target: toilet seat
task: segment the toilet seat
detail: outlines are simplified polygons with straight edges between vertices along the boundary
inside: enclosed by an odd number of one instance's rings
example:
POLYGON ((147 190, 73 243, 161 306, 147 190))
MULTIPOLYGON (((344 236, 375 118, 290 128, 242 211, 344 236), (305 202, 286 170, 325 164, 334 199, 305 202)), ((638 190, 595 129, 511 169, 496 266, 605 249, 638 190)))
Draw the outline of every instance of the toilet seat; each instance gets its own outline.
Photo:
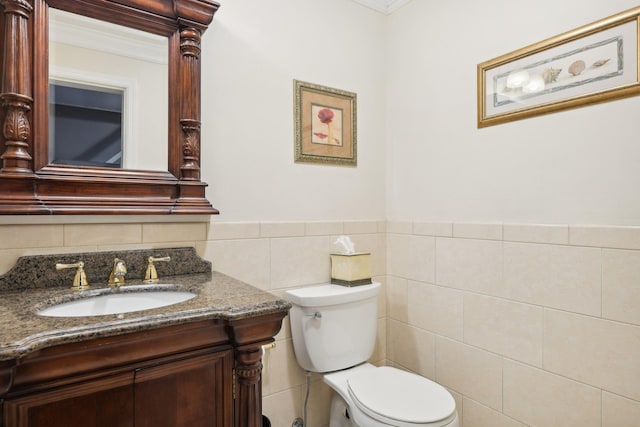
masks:
POLYGON ((382 367, 356 372, 347 379, 348 392, 356 406, 367 415, 391 426, 404 427, 429 426, 445 425, 449 423, 449 419, 455 412, 455 401, 449 392, 440 385, 425 378, 412 373, 389 367, 382 367))
POLYGON ((355 425, 373 427, 446 427, 458 426, 457 414, 453 397, 444 387, 418 375, 390 367, 376 367, 367 362, 348 369, 325 374, 322 379, 346 402, 355 425), (412 406, 405 412, 408 405, 412 406))

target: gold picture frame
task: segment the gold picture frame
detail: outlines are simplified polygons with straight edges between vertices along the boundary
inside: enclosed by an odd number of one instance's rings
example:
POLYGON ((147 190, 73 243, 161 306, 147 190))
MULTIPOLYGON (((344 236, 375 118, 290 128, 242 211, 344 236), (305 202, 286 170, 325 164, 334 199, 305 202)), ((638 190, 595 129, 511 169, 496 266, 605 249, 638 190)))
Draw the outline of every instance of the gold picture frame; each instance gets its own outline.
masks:
POLYGON ((295 162, 325 164, 347 166, 357 166, 357 97, 355 93, 301 81, 294 80, 295 151, 295 162))
POLYGON ((640 7, 636 7, 482 63, 477 65, 478 97, 478 128, 484 127, 559 111, 633 96, 640 93, 639 65, 640 33, 640 7))

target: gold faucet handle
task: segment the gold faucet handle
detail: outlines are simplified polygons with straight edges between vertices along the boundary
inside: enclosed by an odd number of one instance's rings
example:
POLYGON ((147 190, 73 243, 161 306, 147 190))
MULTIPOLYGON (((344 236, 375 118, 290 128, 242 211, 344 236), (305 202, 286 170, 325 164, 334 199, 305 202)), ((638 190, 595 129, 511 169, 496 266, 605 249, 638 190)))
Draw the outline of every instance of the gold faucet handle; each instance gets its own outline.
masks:
POLYGON ((156 262, 168 262, 172 259, 168 256, 164 257, 158 257, 148 256, 148 262, 143 283, 158 283, 159 281, 156 268, 154 264, 156 262))
POLYGON ((59 270, 73 268, 77 269, 74 277, 72 287, 71 289, 79 291, 80 290, 88 289, 90 286, 87 280, 85 271, 84 270, 84 262, 80 261, 72 264, 68 264, 56 263, 56 269, 59 270))
POLYGON ((118 258, 114 258, 114 262, 112 270, 109 276, 108 283, 109 286, 120 286, 125 284, 125 276, 127 272, 126 265, 124 260, 118 258))

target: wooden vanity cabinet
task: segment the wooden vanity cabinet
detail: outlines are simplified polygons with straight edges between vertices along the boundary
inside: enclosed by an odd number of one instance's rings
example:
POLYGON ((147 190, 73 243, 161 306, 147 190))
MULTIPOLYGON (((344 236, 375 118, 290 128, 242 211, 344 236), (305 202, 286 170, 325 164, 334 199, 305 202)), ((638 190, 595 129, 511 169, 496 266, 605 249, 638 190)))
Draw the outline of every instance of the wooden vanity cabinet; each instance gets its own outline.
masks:
POLYGON ((68 427, 72 426, 119 427, 132 427, 131 418, 133 411, 133 403, 132 374, 122 374, 115 376, 97 379, 86 383, 77 384, 28 395, 4 401, 5 421, 5 426, 27 427, 68 427))
POLYGON ((233 403, 233 388, 232 377, 233 359, 231 350, 227 350, 136 370, 134 380, 134 427, 145 427, 172 426, 178 427, 205 426, 227 427, 232 426, 233 415, 231 410, 233 403))
POLYGON ((273 336, 279 331, 284 312, 237 321, 210 320, 54 346, 35 351, 17 360, 14 367, 8 392, 0 395, 2 410, 2 427, 245 427, 261 427, 261 345, 273 341, 273 336))
POLYGON ((182 354, 173 359, 164 359, 158 363, 150 361, 148 366, 135 367, 123 373, 111 374, 66 385, 7 399, 4 403, 7 427, 162 427, 233 427, 233 354, 230 348, 219 351, 198 352, 194 354, 182 354))

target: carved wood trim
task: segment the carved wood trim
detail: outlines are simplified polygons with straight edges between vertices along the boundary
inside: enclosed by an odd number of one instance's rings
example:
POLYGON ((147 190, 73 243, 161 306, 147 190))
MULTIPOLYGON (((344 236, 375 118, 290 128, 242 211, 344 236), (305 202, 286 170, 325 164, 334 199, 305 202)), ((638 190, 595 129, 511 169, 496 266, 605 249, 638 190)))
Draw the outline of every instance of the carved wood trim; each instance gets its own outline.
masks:
POLYGON ((235 423, 236 427, 244 426, 249 427, 262 427, 262 354, 260 346, 253 345, 246 348, 237 348, 235 353, 236 363, 236 398, 238 403, 235 406, 235 423))
POLYGON ((97 338, 90 341, 75 342, 42 349, 21 358, 15 372, 15 378, 11 390, 13 394, 27 389, 34 390, 41 388, 41 383, 48 387, 54 383, 58 386, 75 381, 80 377, 84 379, 92 378, 98 371, 111 370, 118 373, 122 366, 139 364, 151 359, 160 359, 174 354, 194 351, 212 346, 229 347, 229 340, 222 320, 208 320, 109 337, 97 338))
POLYGON ((29 114, 33 100, 31 96, 31 56, 29 32, 29 19, 33 10, 31 4, 23 0, 4 0, 0 3, 4 8, 4 38, 11 41, 3 46, 3 60, 4 70, 0 97, 5 114, 3 124, 4 152, 0 157, 2 161, 2 167, 0 173, 19 174, 31 174, 33 170, 32 160, 29 144, 31 137, 31 126, 29 118, 29 114))
POLYGON ((17 362, 16 360, 8 360, 0 362, 0 396, 4 396, 9 390, 12 386, 17 362))
POLYGON ((235 423, 236 427, 262 427, 262 345, 270 343, 281 328, 283 319, 288 312, 278 312, 273 314, 234 321, 229 321, 228 330, 235 347, 235 367, 237 380, 236 391, 235 423))
POLYGON ((180 121, 183 134, 182 145, 181 180, 199 181, 200 177, 200 91, 194 90, 193 85, 188 85, 189 81, 200 80, 200 48, 201 34, 196 28, 185 28, 180 31, 181 71, 182 86, 185 90, 182 96, 191 101, 181 103, 181 116, 180 121))

